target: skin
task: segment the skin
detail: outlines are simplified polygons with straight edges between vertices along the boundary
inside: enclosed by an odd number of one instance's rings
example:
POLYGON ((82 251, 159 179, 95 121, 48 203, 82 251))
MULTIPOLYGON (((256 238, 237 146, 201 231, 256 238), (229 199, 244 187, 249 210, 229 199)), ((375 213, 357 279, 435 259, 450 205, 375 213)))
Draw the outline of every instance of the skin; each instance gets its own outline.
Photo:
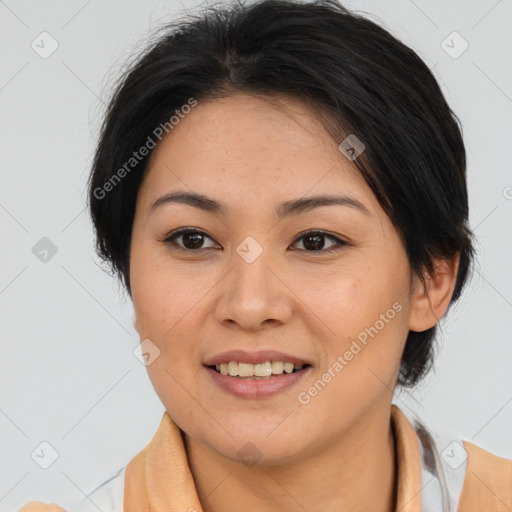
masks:
POLYGON ((241 93, 225 98, 199 103, 155 148, 137 199, 130 254, 130 276, 136 328, 142 340, 149 338, 162 352, 147 368, 152 384, 173 421, 184 431, 189 460, 204 512, 230 512, 245 510, 288 511, 363 511, 388 512, 395 509, 396 488, 394 442, 390 427, 390 406, 408 330, 422 331, 436 324, 446 311, 455 285, 457 259, 439 262, 426 291, 412 271, 397 232, 367 184, 306 106, 296 99, 278 95, 271 101, 241 93), (241 348, 248 350, 275 349, 308 359, 314 367, 299 383, 270 398, 249 399, 232 396, 213 384, 202 361, 223 351, 241 348), (298 394, 306 390, 328 370, 366 327, 374 325, 397 301, 402 308, 307 405, 299 402, 298 394), (284 201, 321 194, 349 195, 365 205, 367 214, 351 206, 327 205, 276 221, 273 208, 284 201), (226 214, 209 213, 187 204, 169 203, 150 211, 150 206, 163 194, 177 190, 204 194, 228 205, 226 214), (200 251, 180 236, 174 246, 161 241, 180 227, 193 228, 205 233, 200 251), (252 263, 247 263, 236 251, 237 246, 250 235, 264 250, 252 263), (326 248, 315 249, 313 240, 299 236, 308 229, 326 232, 347 243, 331 253, 324 250, 337 245, 330 237, 321 238, 326 248), (250 441, 262 456, 254 466, 244 465, 236 453, 250 441))

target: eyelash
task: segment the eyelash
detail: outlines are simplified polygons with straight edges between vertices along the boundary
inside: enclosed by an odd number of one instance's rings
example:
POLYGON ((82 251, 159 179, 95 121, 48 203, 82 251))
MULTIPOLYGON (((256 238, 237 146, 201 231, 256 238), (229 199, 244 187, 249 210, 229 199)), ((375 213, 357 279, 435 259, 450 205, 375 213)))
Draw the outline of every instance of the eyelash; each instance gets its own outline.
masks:
MULTIPOLYGON (((182 228, 172 233, 160 241, 174 250, 183 251, 181 252, 198 253, 212 248, 188 249, 179 246, 175 241, 178 238, 188 233, 195 233, 203 235, 213 241, 214 240, 203 231, 189 228, 182 228)), ((339 250, 344 246, 350 245, 348 243, 332 235, 322 231, 316 230, 310 230, 303 233, 294 241, 293 245, 305 237, 312 235, 320 235, 337 243, 333 246, 327 249, 314 250, 298 249, 294 249, 309 253, 330 253, 339 250)))

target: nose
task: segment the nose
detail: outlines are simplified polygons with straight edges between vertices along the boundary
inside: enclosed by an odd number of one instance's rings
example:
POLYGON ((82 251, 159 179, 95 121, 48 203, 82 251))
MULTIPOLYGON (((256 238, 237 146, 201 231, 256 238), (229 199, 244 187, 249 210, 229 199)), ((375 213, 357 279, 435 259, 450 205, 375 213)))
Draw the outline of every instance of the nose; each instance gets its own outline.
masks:
POLYGON ((237 328, 241 330, 256 331, 283 324, 289 321, 293 311, 293 293, 287 285, 285 275, 278 263, 277 258, 273 258, 270 249, 265 249, 254 260, 245 257, 243 251, 233 253, 231 269, 222 281, 217 289, 219 295, 216 305, 216 317, 217 321, 231 328, 237 328))

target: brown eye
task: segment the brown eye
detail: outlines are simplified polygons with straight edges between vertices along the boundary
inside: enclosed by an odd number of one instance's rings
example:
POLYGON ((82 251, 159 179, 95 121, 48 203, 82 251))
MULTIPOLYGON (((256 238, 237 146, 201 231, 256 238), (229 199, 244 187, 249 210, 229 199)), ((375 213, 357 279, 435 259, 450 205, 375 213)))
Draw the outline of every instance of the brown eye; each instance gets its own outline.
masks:
POLYGON ((168 245, 171 245, 179 250, 192 251, 200 251, 205 249, 208 247, 203 247, 203 243, 208 239, 213 241, 212 238, 202 231, 191 229, 182 229, 167 237, 162 241, 168 245), (182 239, 181 243, 176 241, 182 239))
POLYGON ((303 250, 309 252, 328 252, 333 251, 339 249, 341 246, 348 245, 343 241, 334 236, 321 231, 309 231, 298 238, 296 243, 302 240, 303 247, 298 250, 303 250), (325 248, 325 240, 328 239, 335 242, 333 245, 325 248))
MULTIPOLYGON (((192 252, 199 252, 207 249, 220 248, 220 246, 213 241, 213 239, 204 232, 200 230, 187 228, 176 231, 161 241, 176 250, 192 252), (211 246, 205 248, 204 244, 208 240, 214 242, 211 246)), ((303 247, 298 250, 309 252, 319 252, 324 253, 337 250, 349 244, 332 235, 321 231, 310 231, 301 235, 296 241, 294 245, 301 241, 303 247), (326 240, 330 241, 331 245, 326 245, 326 240)))

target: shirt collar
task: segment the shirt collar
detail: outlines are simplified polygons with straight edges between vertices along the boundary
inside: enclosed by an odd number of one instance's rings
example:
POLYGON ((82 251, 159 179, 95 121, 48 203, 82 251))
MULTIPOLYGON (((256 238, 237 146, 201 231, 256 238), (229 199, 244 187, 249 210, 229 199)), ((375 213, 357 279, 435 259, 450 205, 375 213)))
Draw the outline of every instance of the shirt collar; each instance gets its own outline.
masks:
POLYGON ((422 486, 421 475, 421 461, 417 435, 411 424, 405 415, 394 403, 391 407, 391 426, 395 441, 395 450, 397 473, 397 503, 396 512, 419 512, 422 508, 422 503, 421 490, 422 486))
MULTIPOLYGON (((201 507, 194 481, 188 462, 183 434, 167 413, 164 412, 159 428, 148 445, 131 460, 126 469, 124 494, 125 512, 144 512, 149 510, 153 512, 178 511, 200 511, 201 507)), ((408 419, 398 407, 391 405, 391 426, 395 442, 395 449, 397 473, 397 505, 396 512, 421 512, 421 467, 419 447, 416 434, 408 419)))

